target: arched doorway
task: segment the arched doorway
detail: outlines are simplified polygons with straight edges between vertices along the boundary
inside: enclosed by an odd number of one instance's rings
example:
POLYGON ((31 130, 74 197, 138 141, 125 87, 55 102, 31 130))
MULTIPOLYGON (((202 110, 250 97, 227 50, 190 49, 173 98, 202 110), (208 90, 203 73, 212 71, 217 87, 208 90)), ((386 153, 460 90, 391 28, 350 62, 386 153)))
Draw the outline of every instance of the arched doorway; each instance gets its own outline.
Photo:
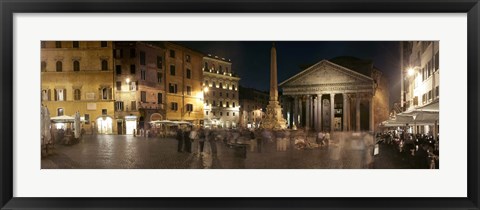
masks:
POLYGON ((163 118, 161 114, 157 113, 153 113, 152 115, 151 113, 150 120, 150 121, 163 120, 163 118))
POLYGON ((100 134, 112 134, 112 127, 113 119, 109 116, 101 116, 103 117, 99 117, 96 119, 97 129, 97 133, 100 134))

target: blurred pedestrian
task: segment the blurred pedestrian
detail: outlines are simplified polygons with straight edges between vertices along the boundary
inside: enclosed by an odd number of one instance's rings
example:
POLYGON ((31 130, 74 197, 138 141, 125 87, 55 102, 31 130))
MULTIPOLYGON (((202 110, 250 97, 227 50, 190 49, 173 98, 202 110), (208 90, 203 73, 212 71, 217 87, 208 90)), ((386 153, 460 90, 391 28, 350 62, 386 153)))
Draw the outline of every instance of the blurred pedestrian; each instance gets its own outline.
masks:
POLYGON ((177 130, 176 136, 177 142, 178 140, 177 147, 177 152, 183 152, 184 150, 184 146, 185 138, 185 134, 182 129, 182 128, 179 127, 177 130))
POLYGON ((204 148, 206 136, 205 130, 202 128, 200 128, 197 135, 198 135, 199 148, 200 150, 199 149, 200 154, 202 154, 204 150, 204 148))
POLYGON ((191 130, 192 130, 191 126, 187 126, 184 132, 185 143, 184 141, 185 145, 185 151, 189 153, 192 153, 192 139, 190 138, 191 130))

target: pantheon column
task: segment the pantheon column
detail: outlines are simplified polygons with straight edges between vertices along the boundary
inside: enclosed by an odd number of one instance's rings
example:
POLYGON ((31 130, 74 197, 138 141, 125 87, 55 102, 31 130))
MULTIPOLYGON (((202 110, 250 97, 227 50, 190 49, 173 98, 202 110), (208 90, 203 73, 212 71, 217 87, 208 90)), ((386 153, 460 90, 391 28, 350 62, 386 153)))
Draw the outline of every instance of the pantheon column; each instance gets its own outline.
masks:
POLYGON ((302 117, 303 119, 303 97, 299 97, 299 102, 298 100, 299 106, 299 112, 298 123, 297 127, 300 126, 304 127, 302 126, 304 126, 302 122, 303 121, 302 117))
POLYGON ((307 96, 306 105, 306 116, 305 120, 306 120, 305 126, 306 128, 310 128, 311 111, 311 96, 309 95, 307 96))
POLYGON ((314 97, 312 102, 313 118, 312 123, 313 127, 312 125, 312 130, 317 130, 318 120, 318 113, 317 104, 318 98, 316 97, 314 97))
POLYGON ((298 110, 299 112, 298 96, 294 96, 294 106, 293 115, 293 119, 292 123, 296 124, 294 125, 297 126, 298 126, 298 110))
POLYGON ((334 131, 334 115, 335 117, 334 108, 334 99, 335 94, 331 93, 330 96, 331 107, 330 105, 331 112, 330 115, 331 120, 330 118, 330 122, 331 126, 330 124, 331 131, 334 131))
POLYGON ((316 105, 317 117, 316 119, 317 123, 317 127, 316 125, 317 131, 321 131, 322 127, 322 115, 321 106, 322 106, 321 102, 322 94, 318 94, 317 97, 316 105))
POLYGON ((360 131, 360 97, 358 93, 356 95, 356 131, 360 131))
POLYGON ((347 112, 348 108, 347 110, 348 101, 347 96, 348 98, 347 94, 344 93, 342 94, 343 98, 343 131, 348 131, 348 118, 347 120, 348 116, 347 112))

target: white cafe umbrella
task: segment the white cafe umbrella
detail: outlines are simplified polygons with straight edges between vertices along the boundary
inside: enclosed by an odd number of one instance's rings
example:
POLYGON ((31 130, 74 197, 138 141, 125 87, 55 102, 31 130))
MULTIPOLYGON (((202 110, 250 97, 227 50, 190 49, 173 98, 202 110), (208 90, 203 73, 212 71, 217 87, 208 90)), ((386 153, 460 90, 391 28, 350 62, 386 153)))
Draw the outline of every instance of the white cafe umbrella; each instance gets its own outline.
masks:
POLYGON ((75 127, 74 134, 76 139, 80 138, 80 116, 79 112, 77 112, 75 113, 74 124, 74 129, 75 127))
POLYGON ((74 117, 63 115, 64 116, 60 116, 52 117, 50 118, 52 122, 57 123, 73 123, 75 119, 74 117))

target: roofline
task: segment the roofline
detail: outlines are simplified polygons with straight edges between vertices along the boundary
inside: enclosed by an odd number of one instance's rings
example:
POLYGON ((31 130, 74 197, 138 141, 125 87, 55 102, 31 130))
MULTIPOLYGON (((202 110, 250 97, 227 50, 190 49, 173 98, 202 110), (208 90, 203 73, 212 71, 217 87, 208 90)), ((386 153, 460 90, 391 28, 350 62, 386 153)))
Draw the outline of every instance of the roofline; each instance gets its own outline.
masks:
POLYGON ((325 59, 322 59, 322 60, 312 65, 306 69, 296 74, 284 81, 279 84, 278 86, 281 86, 288 82, 292 80, 296 77, 310 70, 315 66, 323 62, 325 62, 332 65, 348 71, 352 72, 352 73, 365 78, 369 80, 373 81, 373 79, 367 76, 357 72, 348 68, 337 64, 325 59))
POLYGON ((218 61, 230 64, 231 66, 232 62, 231 61, 221 60, 223 59, 217 58, 216 58, 208 56, 204 56, 203 58, 205 59, 209 59, 218 61))

